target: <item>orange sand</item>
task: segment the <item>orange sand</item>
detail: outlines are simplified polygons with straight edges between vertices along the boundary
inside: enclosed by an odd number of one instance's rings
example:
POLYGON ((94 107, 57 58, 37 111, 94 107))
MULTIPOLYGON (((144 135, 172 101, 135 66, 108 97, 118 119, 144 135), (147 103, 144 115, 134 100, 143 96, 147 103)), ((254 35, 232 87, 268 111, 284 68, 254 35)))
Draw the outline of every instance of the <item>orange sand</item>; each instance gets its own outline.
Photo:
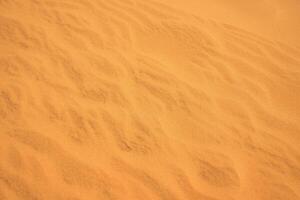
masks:
POLYGON ((0 0, 0 190, 0 200, 159 200, 300 200, 300 5, 298 0, 257 0, 251 1, 227 0, 20 0, 0 0))

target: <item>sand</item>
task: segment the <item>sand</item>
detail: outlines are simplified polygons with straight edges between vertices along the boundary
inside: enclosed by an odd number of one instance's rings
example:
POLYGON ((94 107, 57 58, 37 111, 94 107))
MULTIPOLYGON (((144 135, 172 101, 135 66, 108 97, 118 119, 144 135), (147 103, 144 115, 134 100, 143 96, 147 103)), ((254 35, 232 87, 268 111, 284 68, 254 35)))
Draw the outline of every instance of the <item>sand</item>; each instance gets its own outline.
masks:
POLYGON ((0 0, 0 200, 26 200, 180 200, 300 200, 300 39, 299 1, 293 0, 246 1, 224 0, 61 0, 0 0))

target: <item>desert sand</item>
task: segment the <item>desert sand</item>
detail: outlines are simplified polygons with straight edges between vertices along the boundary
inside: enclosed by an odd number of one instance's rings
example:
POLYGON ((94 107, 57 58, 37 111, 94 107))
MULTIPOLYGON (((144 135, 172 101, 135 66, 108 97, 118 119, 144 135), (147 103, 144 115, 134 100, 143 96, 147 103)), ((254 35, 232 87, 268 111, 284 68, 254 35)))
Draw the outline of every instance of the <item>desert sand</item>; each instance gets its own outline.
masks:
POLYGON ((300 200, 300 4, 298 0, 256 0, 250 1, 230 0, 0 0, 0 200, 176 200, 300 200))

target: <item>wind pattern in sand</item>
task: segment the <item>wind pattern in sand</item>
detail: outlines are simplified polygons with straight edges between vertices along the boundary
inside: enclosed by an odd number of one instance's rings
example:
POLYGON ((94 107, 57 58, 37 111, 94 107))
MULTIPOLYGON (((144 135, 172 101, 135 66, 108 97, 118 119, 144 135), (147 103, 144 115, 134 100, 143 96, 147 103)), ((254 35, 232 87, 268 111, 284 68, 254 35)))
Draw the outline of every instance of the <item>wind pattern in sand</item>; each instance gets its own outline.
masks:
POLYGON ((289 46, 279 42, 266 39, 228 24, 219 23, 180 11, 152 0, 0 0, 0 180, 0 200, 20 199, 25 200, 100 200, 155 200, 296 200, 300 198, 300 111, 300 49, 296 46, 289 46))

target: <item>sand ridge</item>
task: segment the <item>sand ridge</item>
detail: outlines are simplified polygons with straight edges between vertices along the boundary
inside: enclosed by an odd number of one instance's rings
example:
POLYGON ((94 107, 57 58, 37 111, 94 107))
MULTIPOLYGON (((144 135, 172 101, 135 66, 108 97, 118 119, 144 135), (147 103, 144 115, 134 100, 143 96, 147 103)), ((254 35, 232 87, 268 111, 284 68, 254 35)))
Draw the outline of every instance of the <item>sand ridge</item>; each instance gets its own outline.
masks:
POLYGON ((274 199, 295 200, 300 198, 300 127, 298 123, 300 119, 300 45, 265 37, 228 23, 212 20, 188 11, 153 0, 63 0, 28 0, 24 1, 10 0, 0 0, 0 172, 0 199, 65 199, 69 200, 98 199, 229 200, 263 200, 274 199))

